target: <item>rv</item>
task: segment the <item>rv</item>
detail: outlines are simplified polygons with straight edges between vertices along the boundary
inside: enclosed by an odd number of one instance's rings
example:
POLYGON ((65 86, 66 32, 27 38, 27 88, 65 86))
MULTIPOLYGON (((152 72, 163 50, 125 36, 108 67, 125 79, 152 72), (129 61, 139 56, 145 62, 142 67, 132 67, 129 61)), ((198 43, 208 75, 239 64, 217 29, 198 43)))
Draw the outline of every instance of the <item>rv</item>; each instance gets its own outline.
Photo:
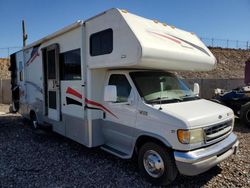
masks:
POLYGON ((201 174, 237 152, 238 145, 237 136, 233 133, 234 121, 234 114, 231 109, 216 103, 200 98, 198 84, 194 84, 194 91, 190 90, 184 82, 171 71, 210 71, 216 66, 216 59, 206 46, 199 39, 194 33, 181 30, 155 20, 150 20, 130 13, 125 10, 111 9, 85 21, 79 21, 25 47, 21 50, 11 55, 12 99, 13 99, 12 110, 17 111, 23 116, 30 119, 34 127, 45 125, 51 126, 52 130, 81 144, 88 147, 98 147, 123 159, 128 159, 134 156, 138 158, 139 170, 146 180, 154 184, 169 184, 175 179, 178 173, 191 176, 201 174))

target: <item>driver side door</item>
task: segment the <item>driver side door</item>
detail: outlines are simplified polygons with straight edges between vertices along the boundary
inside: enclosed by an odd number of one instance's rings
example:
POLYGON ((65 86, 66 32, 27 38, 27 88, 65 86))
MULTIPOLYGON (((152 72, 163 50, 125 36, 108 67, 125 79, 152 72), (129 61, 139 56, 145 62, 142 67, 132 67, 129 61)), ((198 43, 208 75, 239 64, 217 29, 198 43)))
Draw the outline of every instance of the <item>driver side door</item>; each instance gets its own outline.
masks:
POLYGON ((105 106, 109 109, 110 113, 105 113, 104 120, 103 130, 105 142, 105 144, 116 149, 126 153, 130 151, 132 146, 133 138, 133 130, 136 124, 137 110, 137 103, 135 97, 134 91, 130 82, 128 78, 125 74, 110 74, 108 81, 108 85, 115 85, 117 89, 117 102, 105 102, 105 106))

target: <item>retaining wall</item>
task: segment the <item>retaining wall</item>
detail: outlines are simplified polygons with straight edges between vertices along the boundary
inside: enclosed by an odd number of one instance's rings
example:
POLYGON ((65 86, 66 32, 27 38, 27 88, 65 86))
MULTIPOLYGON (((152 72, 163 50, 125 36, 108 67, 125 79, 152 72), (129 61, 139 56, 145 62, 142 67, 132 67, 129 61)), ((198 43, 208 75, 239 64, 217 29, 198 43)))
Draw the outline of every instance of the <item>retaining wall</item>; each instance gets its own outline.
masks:
POLYGON ((11 100, 11 83, 9 79, 6 80, 0 79, 0 103, 5 104, 10 104, 11 100))

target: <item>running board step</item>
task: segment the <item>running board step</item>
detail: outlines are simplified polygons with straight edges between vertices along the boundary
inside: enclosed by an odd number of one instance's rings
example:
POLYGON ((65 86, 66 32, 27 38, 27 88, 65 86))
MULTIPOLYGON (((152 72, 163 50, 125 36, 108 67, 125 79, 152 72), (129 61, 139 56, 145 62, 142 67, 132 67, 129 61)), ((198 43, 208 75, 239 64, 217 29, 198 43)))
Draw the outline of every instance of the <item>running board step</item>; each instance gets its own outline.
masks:
POLYGON ((104 149, 103 150, 108 152, 121 158, 126 159, 130 158, 131 157, 127 154, 123 152, 112 147, 107 145, 104 145, 100 147, 102 148, 100 149, 104 149))

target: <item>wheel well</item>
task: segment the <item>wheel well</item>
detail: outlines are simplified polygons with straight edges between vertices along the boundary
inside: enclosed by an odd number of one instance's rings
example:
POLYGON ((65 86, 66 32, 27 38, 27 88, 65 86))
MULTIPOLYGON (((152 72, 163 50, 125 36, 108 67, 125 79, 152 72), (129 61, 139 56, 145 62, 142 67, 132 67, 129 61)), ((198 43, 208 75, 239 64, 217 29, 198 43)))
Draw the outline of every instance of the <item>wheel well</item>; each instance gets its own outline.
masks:
POLYGON ((149 136, 143 135, 145 136, 140 136, 137 140, 135 146, 135 153, 139 153, 138 152, 142 145, 148 142, 152 142, 164 147, 171 149, 169 147, 160 140, 151 136, 149 136))

